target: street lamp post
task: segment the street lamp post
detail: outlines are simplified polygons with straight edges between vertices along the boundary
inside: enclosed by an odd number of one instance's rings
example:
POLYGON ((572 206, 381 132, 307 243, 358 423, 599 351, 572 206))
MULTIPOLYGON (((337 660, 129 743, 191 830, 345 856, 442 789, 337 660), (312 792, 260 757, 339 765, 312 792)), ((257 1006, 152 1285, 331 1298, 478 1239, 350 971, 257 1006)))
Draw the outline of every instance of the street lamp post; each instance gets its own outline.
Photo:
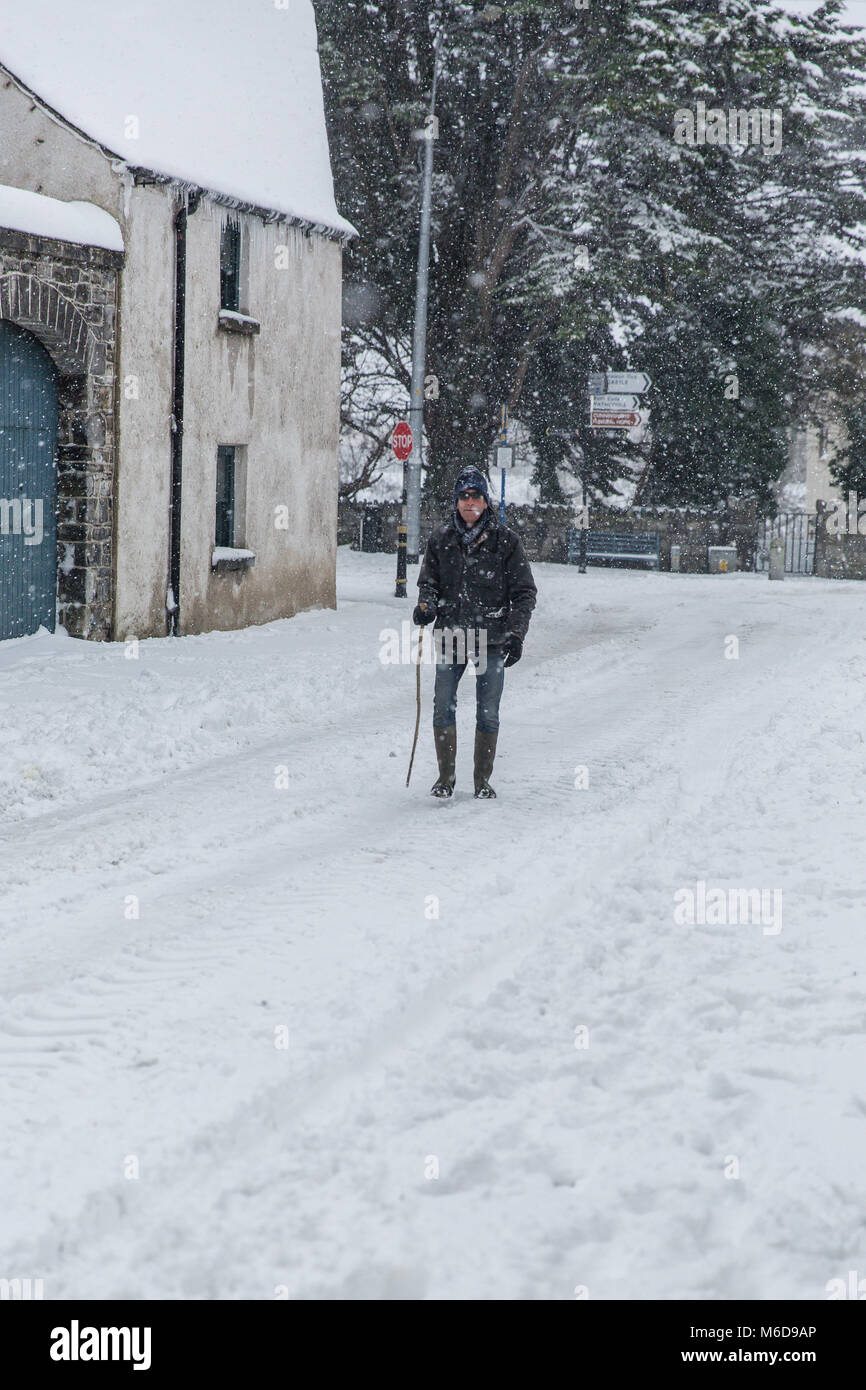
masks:
POLYGON ((410 562, 417 563, 420 546, 420 511, 427 316, 432 205, 433 142, 438 136, 438 123, 435 112, 439 51, 442 33, 440 28, 434 50, 434 71, 430 111, 422 136, 425 146, 416 294, 413 342, 411 399, 408 418, 413 432, 413 448, 407 471, 407 554, 410 562))

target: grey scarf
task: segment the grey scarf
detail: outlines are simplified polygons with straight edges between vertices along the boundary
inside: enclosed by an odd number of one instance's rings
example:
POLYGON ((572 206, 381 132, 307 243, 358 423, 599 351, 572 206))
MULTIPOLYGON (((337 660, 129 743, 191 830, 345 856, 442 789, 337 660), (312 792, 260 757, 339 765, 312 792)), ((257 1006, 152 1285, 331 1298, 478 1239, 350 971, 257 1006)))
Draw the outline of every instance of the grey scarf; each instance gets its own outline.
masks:
POLYGON ((455 509, 455 516, 456 524, 461 543, 467 550, 472 548, 480 538, 490 521, 490 509, 489 504, 473 527, 468 527, 458 512, 455 509))

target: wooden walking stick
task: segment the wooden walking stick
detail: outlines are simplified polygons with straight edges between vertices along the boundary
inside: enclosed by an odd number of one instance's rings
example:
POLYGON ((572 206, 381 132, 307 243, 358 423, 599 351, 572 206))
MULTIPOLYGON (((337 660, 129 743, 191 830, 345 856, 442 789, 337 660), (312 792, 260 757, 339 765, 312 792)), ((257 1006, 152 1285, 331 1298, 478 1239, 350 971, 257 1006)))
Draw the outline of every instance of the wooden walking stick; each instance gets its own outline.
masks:
POLYGON ((409 786, 419 732, 421 712, 421 659, 424 629, 422 625, 419 632, 416 688, 417 705, 416 724, 412 752, 405 786, 409 786))

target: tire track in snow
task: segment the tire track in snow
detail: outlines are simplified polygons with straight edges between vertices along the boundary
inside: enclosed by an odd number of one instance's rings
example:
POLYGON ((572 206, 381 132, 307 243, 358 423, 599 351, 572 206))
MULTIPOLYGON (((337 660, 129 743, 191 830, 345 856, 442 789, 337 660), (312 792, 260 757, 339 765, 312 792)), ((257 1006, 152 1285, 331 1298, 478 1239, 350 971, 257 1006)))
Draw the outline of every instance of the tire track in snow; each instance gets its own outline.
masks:
MULTIPOLYGON (((155 1289, 194 1278, 190 1264, 201 1256, 196 1227, 211 1220, 208 1174, 214 1163, 230 1162, 231 1171, 220 1177, 223 1208, 246 1192, 246 1201, 280 1186, 282 1137, 276 1138, 267 1153, 260 1151, 262 1111, 276 1134, 285 1120, 288 1087, 282 1082, 258 1090, 248 1102, 196 1130, 192 1161, 186 1136, 173 1153, 164 1150, 155 1173, 155 1206, 147 1210, 126 1184, 98 1190, 79 1209, 79 1217, 62 1225, 60 1244, 52 1233, 40 1247, 40 1258, 51 1256, 51 1268, 56 1268, 61 1244, 70 1241, 83 1253, 61 1278, 87 1280, 89 1267, 130 1280, 99 1240, 111 1242, 119 1227, 134 1238, 146 1276, 155 1280, 155 1289), (148 1221, 156 1218, 181 1236, 197 1254, 180 1258, 178 1274, 160 1271, 159 1235, 149 1236, 148 1221), (180 1192, 191 1215, 178 1218, 180 1192)), ((462 1015, 459 1000, 474 997, 477 1005, 516 976, 523 961, 536 961, 538 903, 521 908, 525 918, 485 956, 476 942, 474 973, 444 974, 408 996, 405 1006, 364 1035, 347 1038, 346 1056, 298 1079, 297 1105, 292 1102, 292 1116, 319 1127, 341 1149, 333 1113, 362 1081, 374 1096, 381 1096, 384 1070, 407 1052, 442 1051, 441 1040, 449 1040, 459 1062, 462 1015)), ((605 819, 588 824, 590 811, 581 823, 557 830, 547 860, 551 864, 571 847, 576 831, 583 830, 597 859, 580 870, 589 884, 605 882, 616 863, 632 860, 635 874, 654 851, 657 802, 671 764, 653 748, 653 736, 661 749, 670 728, 688 729, 688 691, 665 690, 662 697, 634 714, 634 695, 620 688, 606 701, 602 686, 591 727, 599 730, 592 746, 612 766, 623 765, 620 786, 600 789, 601 803, 593 813, 605 819), (646 817, 642 831, 634 832, 636 808, 646 817), (626 734, 614 724, 630 715, 626 734)), ((347 900, 359 877, 359 864, 369 868, 370 846, 358 848, 334 871, 334 853, 352 827, 345 816, 329 826, 328 840, 321 841, 318 825, 302 842, 311 859, 307 887, 300 875, 296 892, 322 908, 347 900)), ((373 823, 381 840, 394 839, 402 818, 412 833, 438 834, 436 851, 452 857, 468 817, 451 824, 450 810, 470 812, 476 829, 478 807, 468 804, 447 809, 449 818, 430 823, 428 815, 441 809, 417 802, 407 813, 402 804, 383 810, 384 798, 373 819, 362 828, 366 844, 373 823)), ((607 897, 572 880, 543 902, 548 920, 558 912, 576 923, 606 908, 614 915, 620 887, 611 887, 607 897)), ((518 838, 527 808, 545 803, 545 773, 533 770, 510 806, 507 800, 491 808, 504 823, 500 828, 518 838)), ((256 852, 244 844, 219 870, 229 878, 243 868, 252 879, 265 870, 273 854, 273 841, 256 852)), ((516 729, 555 712, 555 697, 534 693, 534 708, 529 719, 513 710, 507 716, 513 735, 515 769, 528 761, 517 749, 516 729)), ((197 886, 169 879, 162 895, 165 902, 184 900, 201 890, 202 881, 214 873, 210 860, 197 873, 197 886)), ((539 859, 534 848, 507 867, 510 878, 529 878, 539 859)), ((609 968, 608 959, 593 942, 591 958, 582 962, 588 974, 609 968)), ((636 651, 631 674, 649 673, 661 653, 642 654, 636 651)), ((723 761, 712 764, 712 796, 725 783, 728 750, 723 761)), ((694 643, 692 632, 660 655, 668 660, 694 643)), ((430 860, 417 857, 407 874, 431 872, 430 860)), ((707 735, 702 731, 691 734, 691 756, 707 735)), ((629 666, 610 666, 606 675, 629 676, 629 666)), ((193 799, 206 790, 206 777, 189 793, 193 799)), ((215 1241, 229 1239, 216 1222, 215 1241)), ((689 814, 703 805, 699 793, 689 814)), ((552 674, 559 668, 554 657, 548 664, 552 674)), ((312 1173, 301 1166, 301 1175, 309 1182, 312 1173)), ((270 1215, 278 1215, 281 1192, 270 1215)), ((231 1287, 231 1270, 226 1270, 226 1287, 231 1287)))
MULTIPOLYGON (((381 1066, 382 1057, 401 1052, 410 1040, 426 1036, 429 1029, 434 1036, 449 1016, 456 998, 462 997, 473 984, 483 999, 499 982, 512 977, 516 964, 532 949, 535 929, 524 924, 508 934, 505 947, 499 942, 494 952, 476 966, 474 976, 461 976, 446 983, 444 991, 438 981, 413 998, 411 1010, 412 1025, 406 1026, 406 1010, 374 1031, 345 1063, 344 1068, 311 1077, 301 1098, 293 1106, 293 1114, 307 1114, 317 1101, 326 1106, 339 1098, 341 1086, 351 1085, 355 1077, 372 1065, 381 1066)), ((234 1111, 230 1118, 199 1134, 199 1140, 208 1152, 225 1152, 231 1142, 236 1144, 245 1124, 249 1127, 252 1145, 263 1102, 277 1112, 283 1088, 279 1085, 272 1092, 258 1093, 245 1114, 234 1111)), ((660 705, 646 707, 640 727, 630 729, 628 740, 635 748, 632 766, 636 784, 633 794, 651 803, 657 793, 648 786, 646 757, 641 762, 640 749, 646 745, 646 734, 660 720, 667 721, 678 697, 675 691, 669 691, 660 705)), ((621 828, 622 841, 613 852, 614 861, 623 854, 634 853, 633 801, 626 821, 621 828)), ((352 869, 323 885, 319 900, 324 903, 328 895, 340 897, 355 874, 352 869)), ((546 907, 548 915, 574 907, 574 891, 572 885, 546 907)), ((607 736, 608 745, 615 741, 622 757, 624 744, 620 733, 612 729, 607 736)), ((88 1204, 87 1215, 81 1215, 85 1228, 93 1218, 93 1208, 88 1204)), ((607 846, 599 857, 606 863, 612 856, 607 846)), ((589 872, 589 880, 603 878, 600 865, 598 873, 589 872)), ((94 1198, 97 1209, 102 1209, 103 1197, 101 1193, 94 1198)), ((165 1182, 169 1194, 175 1189, 170 1181, 165 1182)), ((118 1203, 122 1202, 122 1186, 117 1191, 118 1203)), ((531 854, 523 867, 528 870, 531 854)), ((176 894, 176 883, 168 892, 176 894)), ((362 848, 361 856, 370 853, 362 848)), ((173 1170, 169 1160, 168 1173, 173 1170)))

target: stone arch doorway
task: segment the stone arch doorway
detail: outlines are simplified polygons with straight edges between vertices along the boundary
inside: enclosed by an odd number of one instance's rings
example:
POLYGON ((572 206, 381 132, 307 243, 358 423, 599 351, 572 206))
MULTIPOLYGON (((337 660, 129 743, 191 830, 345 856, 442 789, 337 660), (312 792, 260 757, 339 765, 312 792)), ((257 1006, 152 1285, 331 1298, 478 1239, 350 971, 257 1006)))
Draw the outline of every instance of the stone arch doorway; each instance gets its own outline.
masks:
POLYGON ((26 635, 43 626, 53 631, 56 620, 57 573, 57 447, 59 403, 59 372, 48 352, 32 333, 8 321, 0 321, 0 640, 26 635))
POLYGON ((26 331, 47 351, 57 373, 58 419, 56 458, 56 622, 72 636, 110 641, 113 627, 113 513, 116 446, 116 374, 119 289, 124 253, 42 237, 0 227, 0 324, 26 331))
POLYGON ((61 373, 66 376, 82 377, 92 370, 104 370, 104 351, 99 362, 95 362, 95 345, 85 319, 72 302, 53 284, 47 283, 34 275, 20 272, 11 272, 0 277, 0 317, 29 330, 48 348, 61 373))

